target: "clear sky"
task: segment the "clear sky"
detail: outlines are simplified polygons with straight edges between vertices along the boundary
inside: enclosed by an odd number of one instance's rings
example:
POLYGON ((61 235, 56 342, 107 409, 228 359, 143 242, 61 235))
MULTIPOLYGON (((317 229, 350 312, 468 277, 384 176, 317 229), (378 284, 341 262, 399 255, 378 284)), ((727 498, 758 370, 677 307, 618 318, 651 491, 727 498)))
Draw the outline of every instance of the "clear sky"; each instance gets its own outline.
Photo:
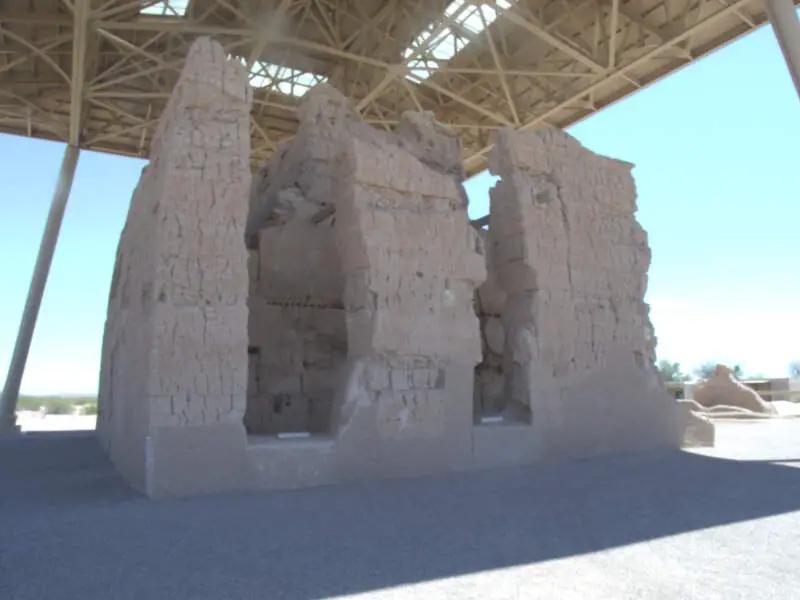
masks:
MULTIPOLYGON (((572 128, 571 133, 592 150, 637 164, 634 171, 639 193, 639 218, 649 234, 653 255, 648 296, 659 342, 659 357, 680 361, 688 370, 708 360, 742 364, 746 372, 785 377, 789 361, 800 357, 800 164, 797 160, 800 137, 800 105, 771 29, 766 27, 572 128)), ((23 394, 96 393, 106 304, 117 242, 143 161, 86 152, 81 156, 22 385, 23 394)), ((63 145, 0 135, 0 259, 2 266, 0 302, 0 378, 8 364, 63 151, 63 145)), ((492 177, 483 174, 468 182, 472 217, 486 214, 492 177)))

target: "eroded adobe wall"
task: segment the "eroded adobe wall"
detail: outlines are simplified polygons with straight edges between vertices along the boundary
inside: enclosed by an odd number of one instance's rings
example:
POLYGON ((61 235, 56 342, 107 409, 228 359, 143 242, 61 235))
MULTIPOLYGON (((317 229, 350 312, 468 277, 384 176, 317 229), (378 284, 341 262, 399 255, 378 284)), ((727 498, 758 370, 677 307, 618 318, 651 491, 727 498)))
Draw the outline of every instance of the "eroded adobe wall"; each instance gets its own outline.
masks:
POLYGON ((299 132, 255 175, 251 189, 248 235, 251 274, 250 323, 251 364, 250 393, 246 422, 252 433, 303 430, 317 433, 325 419, 331 436, 299 446, 263 441, 252 446, 263 486, 281 487, 375 475, 407 474, 469 467, 471 458, 473 368, 480 359, 479 324, 473 308, 474 290, 486 276, 479 235, 468 225, 461 142, 452 130, 436 123, 431 114, 406 113, 391 135, 362 123, 348 100, 330 86, 320 85, 307 94, 298 112, 299 132), (315 398, 306 394, 306 379, 336 400, 329 411, 320 411, 316 423, 311 410, 315 398), (291 411, 274 411, 281 397, 291 396, 291 411))
POLYGON ((481 229, 478 233, 482 241, 487 267, 487 278, 477 290, 475 300, 475 310, 480 323, 482 358, 475 371, 474 401, 476 418, 479 423, 482 418, 489 417, 505 416, 507 407, 504 372, 505 334, 502 317, 505 306, 506 296, 499 283, 493 257, 489 231, 481 229))
POLYGON ((324 433, 331 430, 331 402, 341 378, 341 368, 348 352, 343 303, 344 277, 334 236, 339 216, 332 213, 336 203, 337 160, 354 138, 376 147, 405 148, 437 176, 453 181, 464 207, 467 201, 461 183, 464 178, 460 141, 453 131, 435 122, 431 113, 406 113, 392 135, 363 123, 347 98, 330 86, 319 85, 306 95, 298 111, 299 126, 297 135, 287 143, 255 175, 250 193, 249 238, 251 259, 250 338, 250 373, 245 423, 250 433, 272 434, 282 432, 324 433))
POLYGON ((508 401, 529 408, 534 429, 547 455, 577 455, 661 445, 679 444, 677 409, 664 390, 655 372, 655 339, 644 300, 650 256, 646 234, 636 220, 636 193, 630 164, 593 154, 565 132, 549 130, 528 133, 500 132, 490 159, 492 172, 503 179, 492 189, 490 238, 498 279, 507 299, 503 314, 506 336, 504 373, 507 378, 508 401))
POLYGON ((102 350, 98 402, 97 432, 101 443, 118 468, 135 487, 143 488, 145 481, 144 441, 149 429, 149 409, 147 401, 146 375, 149 370, 149 350, 152 344, 154 319, 151 292, 156 262, 155 245, 156 233, 155 222, 147 217, 153 207, 147 191, 153 188, 153 169, 148 165, 143 170, 132 197, 127 218, 119 242, 110 290, 102 350))
POLYGON ((334 162, 343 139, 348 136, 371 140, 377 144, 394 143, 391 135, 363 123, 347 98, 331 86, 324 84, 315 87, 305 96, 297 112, 298 129, 293 139, 279 145, 277 152, 254 175, 249 197, 250 206, 247 223, 247 232, 250 237, 266 227, 284 224, 296 218, 307 219, 321 208, 334 205, 333 192, 334 162))
POLYGON ((347 337, 342 299, 344 281, 339 262, 331 219, 317 225, 307 219, 296 218, 285 224, 262 229, 258 234, 258 248, 251 251, 253 263, 251 284, 249 334, 251 372, 248 387, 248 403, 245 421, 248 432, 255 434, 275 434, 285 432, 306 432, 317 434, 329 432, 333 399, 340 380, 340 371, 346 357, 347 337))
POLYGON ((335 206, 334 181, 335 160, 343 137, 356 136, 384 139, 383 134, 361 122, 347 99, 330 86, 320 85, 307 94, 298 110, 299 127, 295 137, 282 145, 271 159, 255 174, 251 188, 248 227, 251 260, 250 307, 250 373, 245 423, 249 432, 255 434, 273 434, 287 432, 329 433, 331 428, 332 406, 347 351, 347 337, 342 299, 344 284, 334 233, 335 217, 329 214, 317 222, 320 211, 335 206))
MULTIPOLYGON (((349 139, 338 166, 336 222, 335 231, 345 279, 344 302, 349 343, 347 380, 338 414, 339 440, 336 459, 339 468, 386 475, 468 467, 471 460, 473 372, 481 357, 479 325, 473 306, 474 291, 487 276, 477 232, 469 225, 462 190, 457 177, 418 158, 405 143, 379 144, 361 139, 349 139)), ((426 132, 437 143, 435 130, 426 132)))
POLYGON ((192 43, 184 68, 160 120, 152 146, 150 159, 135 194, 119 247, 104 341, 100 407, 101 432, 114 460, 133 483, 156 495, 238 487, 243 483, 244 431, 241 423, 245 410, 247 374, 247 323, 248 267, 244 240, 250 155, 249 114, 251 94, 243 66, 228 61, 221 45, 204 37, 192 43))
POLYGON ((712 376, 706 380, 695 384, 693 391, 693 400, 700 405, 707 408, 723 406, 740 408, 757 413, 768 414, 776 414, 776 410, 771 401, 767 401, 754 390, 738 380, 731 369, 727 366, 718 364, 712 376))
POLYGON ((294 219, 307 219, 321 209, 335 205, 334 191, 335 163, 343 146, 349 139, 359 139, 378 146, 402 147, 430 169, 453 179, 457 184, 459 196, 466 207, 467 197, 461 185, 465 178, 461 142, 453 130, 437 122, 432 113, 405 112, 394 132, 389 133, 362 122, 349 100, 332 86, 324 84, 315 87, 305 96, 297 112, 299 127, 293 139, 279 144, 276 152, 254 175, 249 195, 248 236, 255 236, 262 228, 284 224, 294 219))

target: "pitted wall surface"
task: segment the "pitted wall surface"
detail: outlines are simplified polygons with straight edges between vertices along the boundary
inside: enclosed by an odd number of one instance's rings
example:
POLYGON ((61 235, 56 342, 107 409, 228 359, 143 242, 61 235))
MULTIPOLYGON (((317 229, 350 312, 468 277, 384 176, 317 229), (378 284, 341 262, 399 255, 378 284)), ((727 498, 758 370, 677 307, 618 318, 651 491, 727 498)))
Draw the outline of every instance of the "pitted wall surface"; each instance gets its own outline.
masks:
MULTIPOLYGON (((248 263, 243 238, 247 207, 246 196, 249 183, 249 110, 252 99, 244 68, 228 60, 221 45, 205 37, 193 42, 183 70, 159 122, 149 161, 135 192, 118 251, 104 340, 99 417, 100 434, 112 457, 137 485, 154 494, 168 492, 170 476, 187 478, 184 483, 199 489, 237 484, 232 480, 225 483, 213 471, 213 459, 199 470, 178 473, 182 452, 192 452, 180 437, 197 428, 208 428, 233 438, 240 436, 244 458, 244 432, 241 422, 245 408, 248 367, 247 346, 248 263)), ((203 451, 193 457, 202 463, 203 451)))
POLYGON ((342 300, 344 281, 338 256, 332 223, 328 220, 316 225, 303 218, 295 218, 285 224, 262 229, 258 234, 258 249, 250 252, 255 253, 251 282, 249 330, 251 368, 245 424, 250 434, 307 433, 329 433, 333 400, 340 380, 340 370, 346 356, 347 336, 342 300))
POLYGON ((475 298, 475 311, 479 319, 482 349, 482 359, 475 371, 475 388, 474 393, 475 415, 477 422, 486 417, 497 417, 508 413, 508 394, 506 389, 506 379, 504 375, 505 331, 502 318, 506 303, 506 295, 500 285, 489 231, 480 228, 478 232, 487 264, 487 278, 478 289, 475 298))
POLYGON ((477 232, 469 224, 458 181, 453 175, 430 167, 401 145, 379 145, 360 139, 350 139, 338 165, 336 235, 345 278, 344 304, 347 316, 349 372, 338 416, 341 457, 379 473, 409 474, 470 467, 471 461, 473 370, 481 358, 479 324, 473 306, 475 291, 487 276, 477 232), (359 453, 359 447, 373 447, 369 453, 359 453))
POLYGON ((636 197, 630 165, 593 154, 562 132, 500 133, 490 161, 502 179, 492 191, 489 231, 479 231, 468 222, 459 137, 429 114, 405 113, 394 133, 380 132, 361 122, 346 98, 329 86, 318 86, 302 100, 299 131, 250 182, 248 116, 252 96, 243 67, 227 60, 222 46, 202 37, 195 42, 159 126, 151 162, 143 172, 120 240, 104 338, 99 424, 101 440, 126 478, 152 496, 187 495, 230 489, 298 487, 368 477, 408 476, 455 470, 531 464, 541 459, 678 445, 682 418, 655 375, 653 332, 644 298, 650 256, 646 236, 635 219, 636 197))
POLYGON ((507 296, 503 317, 506 332, 505 373, 511 400, 530 409, 532 422, 547 455, 580 455, 661 445, 678 445, 679 436, 677 406, 669 399, 655 372, 655 338, 644 298, 650 255, 646 234, 636 220, 636 192, 630 164, 593 154, 565 132, 550 129, 531 133, 500 132, 491 159, 492 172, 502 178, 491 192, 490 238, 498 279, 507 296))

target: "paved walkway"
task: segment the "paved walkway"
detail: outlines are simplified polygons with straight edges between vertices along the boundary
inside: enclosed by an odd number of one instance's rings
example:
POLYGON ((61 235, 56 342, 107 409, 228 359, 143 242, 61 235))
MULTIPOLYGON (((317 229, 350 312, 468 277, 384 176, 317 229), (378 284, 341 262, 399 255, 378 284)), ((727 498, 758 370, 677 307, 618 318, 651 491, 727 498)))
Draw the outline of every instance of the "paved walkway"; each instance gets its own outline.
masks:
POLYGON ((394 599, 625 599, 632 598, 678 600, 800 599, 800 419, 780 422, 728 423, 718 427, 719 448, 701 453, 679 452, 598 459, 540 468, 352 485, 271 494, 246 494, 154 503, 131 492, 116 476, 90 433, 42 433, 0 442, 0 599, 119 600, 265 600, 325 598, 394 599))

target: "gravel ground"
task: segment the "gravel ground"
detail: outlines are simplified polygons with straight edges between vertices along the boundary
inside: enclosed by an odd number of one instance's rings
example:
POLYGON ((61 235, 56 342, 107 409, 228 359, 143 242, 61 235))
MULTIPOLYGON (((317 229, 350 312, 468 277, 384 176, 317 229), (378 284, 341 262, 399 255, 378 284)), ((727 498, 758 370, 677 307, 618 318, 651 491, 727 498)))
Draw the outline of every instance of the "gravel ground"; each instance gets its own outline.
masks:
POLYGON ((768 599, 792 600, 800 597, 800 420, 719 424, 716 450, 621 456, 529 469, 514 469, 411 480, 379 482, 267 494, 241 494, 154 503, 128 490, 104 458, 91 433, 41 433, 0 441, 0 599, 117 600, 250 600, 332 598, 440 600, 446 598, 503 599, 768 599))

